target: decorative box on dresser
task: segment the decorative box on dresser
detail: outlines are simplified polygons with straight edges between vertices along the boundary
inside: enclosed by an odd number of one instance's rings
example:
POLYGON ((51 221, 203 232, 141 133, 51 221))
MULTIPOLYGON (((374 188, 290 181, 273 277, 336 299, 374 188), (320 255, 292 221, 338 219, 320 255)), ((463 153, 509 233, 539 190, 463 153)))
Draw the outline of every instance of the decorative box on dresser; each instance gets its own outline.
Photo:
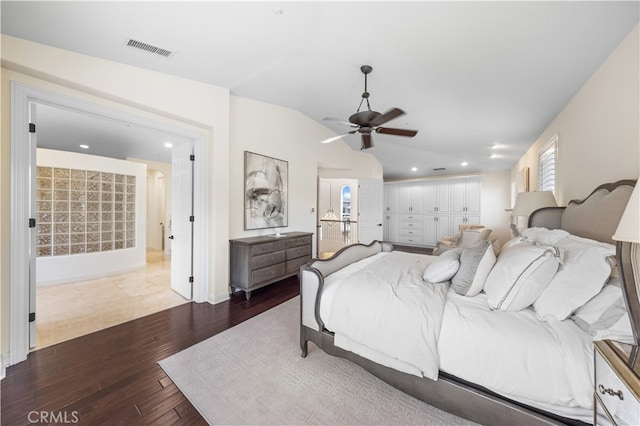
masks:
POLYGON ((595 374, 594 399, 594 425, 612 424, 617 425, 640 425, 640 360, 639 347, 612 341, 605 340, 595 342, 594 358, 595 374))
POLYGON ((236 289, 244 291, 248 301, 251 296, 251 291, 276 282, 288 277, 298 274, 299 267, 311 259, 312 249, 312 233, 300 232, 289 232, 277 237, 273 235, 250 237, 230 240, 230 284, 231 290, 236 289))

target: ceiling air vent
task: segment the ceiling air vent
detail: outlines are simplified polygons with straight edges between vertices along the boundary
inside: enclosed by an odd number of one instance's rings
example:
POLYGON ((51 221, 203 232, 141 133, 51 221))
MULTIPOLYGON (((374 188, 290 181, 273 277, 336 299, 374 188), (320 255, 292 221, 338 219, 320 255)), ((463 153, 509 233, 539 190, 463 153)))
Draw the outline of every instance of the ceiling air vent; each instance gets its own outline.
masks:
POLYGON ((174 55, 174 52, 167 49, 165 49, 146 43, 132 39, 129 39, 126 43, 127 46, 142 50, 151 53, 168 58, 174 55))
POLYGON ((441 167, 439 168, 434 168, 433 171, 443 171, 447 169, 445 167, 441 167))

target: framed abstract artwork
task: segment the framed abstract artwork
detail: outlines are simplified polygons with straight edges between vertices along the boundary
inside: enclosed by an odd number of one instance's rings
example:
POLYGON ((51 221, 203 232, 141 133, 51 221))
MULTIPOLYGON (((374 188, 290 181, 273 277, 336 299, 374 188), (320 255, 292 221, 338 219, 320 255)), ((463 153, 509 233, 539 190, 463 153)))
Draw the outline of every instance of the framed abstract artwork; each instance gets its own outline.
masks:
POLYGON ((244 163, 244 216, 245 230, 284 227, 288 226, 288 162, 286 161, 251 152, 245 150, 244 163))

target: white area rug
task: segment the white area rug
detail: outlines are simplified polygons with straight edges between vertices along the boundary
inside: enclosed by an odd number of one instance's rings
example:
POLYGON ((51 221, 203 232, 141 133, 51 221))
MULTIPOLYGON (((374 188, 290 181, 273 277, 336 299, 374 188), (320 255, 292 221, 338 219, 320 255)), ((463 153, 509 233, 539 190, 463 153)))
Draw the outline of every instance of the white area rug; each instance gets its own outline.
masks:
POLYGON ((299 296, 264 313, 161 361, 160 365, 210 424, 298 424, 371 425, 375 424, 468 425, 472 423, 426 404, 393 388, 349 361, 327 355, 313 344, 309 344, 309 355, 305 358, 300 357, 299 338, 299 296))

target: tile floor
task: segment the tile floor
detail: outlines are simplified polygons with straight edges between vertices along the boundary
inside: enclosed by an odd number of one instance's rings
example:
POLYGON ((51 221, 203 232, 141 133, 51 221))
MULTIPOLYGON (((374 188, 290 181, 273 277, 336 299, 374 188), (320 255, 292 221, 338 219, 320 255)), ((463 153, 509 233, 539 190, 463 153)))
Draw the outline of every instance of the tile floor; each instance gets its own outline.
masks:
POLYGON ((147 256, 147 268, 91 280, 65 284, 41 287, 36 290, 37 334, 37 344, 35 350, 90 333, 156 312, 189 302, 170 289, 170 259, 164 259, 161 251, 148 251, 147 256))

